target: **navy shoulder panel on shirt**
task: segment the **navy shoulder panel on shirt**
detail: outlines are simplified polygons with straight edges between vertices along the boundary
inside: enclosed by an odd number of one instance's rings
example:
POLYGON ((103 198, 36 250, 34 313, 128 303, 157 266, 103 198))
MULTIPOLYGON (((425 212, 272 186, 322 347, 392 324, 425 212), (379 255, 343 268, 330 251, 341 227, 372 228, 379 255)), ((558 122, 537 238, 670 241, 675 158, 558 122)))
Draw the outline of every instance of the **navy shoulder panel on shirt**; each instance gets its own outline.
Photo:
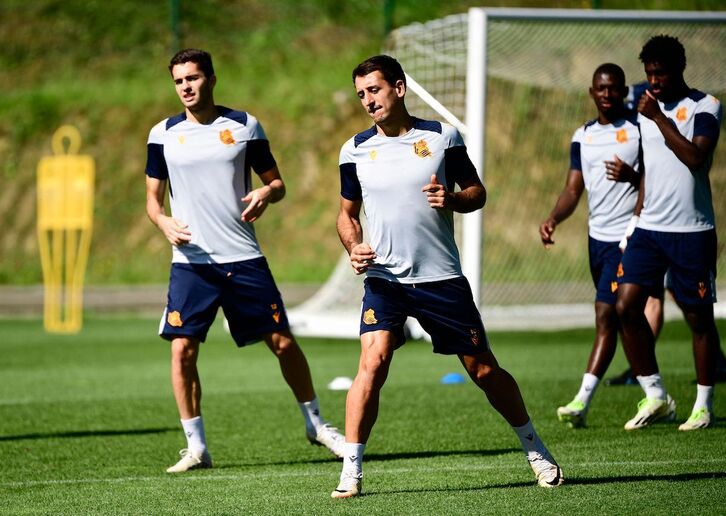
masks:
POLYGON ((627 109, 626 112, 624 119, 628 121, 634 125, 638 126, 639 125, 637 120, 638 116, 638 114, 637 110, 633 110, 627 109))
POLYGON ((424 130, 434 132, 441 134, 442 132, 442 126, 440 122, 436 121, 424 120, 413 117, 413 127, 420 130, 424 130))
POLYGON ((357 147, 363 143, 377 134, 376 127, 374 126, 362 132, 355 135, 354 140, 354 146, 357 147))
POLYGON ((179 123, 185 121, 187 117, 186 116, 186 112, 183 112, 179 114, 174 116, 167 119, 166 126, 166 130, 168 130, 179 123))
POLYGON ((587 129, 588 128, 594 125, 597 121, 597 119, 593 119, 588 121, 583 125, 583 130, 586 131, 587 129))
POLYGON ((243 125, 247 125, 248 116, 246 112, 234 110, 223 106, 217 106, 217 109, 220 115, 232 120, 238 122, 243 125))
POLYGON ((706 94, 696 89, 691 89, 687 96, 690 99, 696 102, 702 100, 705 96, 706 98, 706 94))

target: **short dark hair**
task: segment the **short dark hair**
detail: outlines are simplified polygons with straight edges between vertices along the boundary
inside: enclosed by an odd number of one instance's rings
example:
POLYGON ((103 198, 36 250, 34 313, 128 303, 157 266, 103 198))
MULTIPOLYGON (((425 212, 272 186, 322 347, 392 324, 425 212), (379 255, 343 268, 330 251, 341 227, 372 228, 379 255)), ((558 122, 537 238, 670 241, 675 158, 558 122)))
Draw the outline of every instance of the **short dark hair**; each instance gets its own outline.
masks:
POLYGON ((649 39, 640 52, 639 58, 643 64, 652 63, 659 63, 671 71, 682 72, 686 69, 686 59, 685 50, 678 38, 666 35, 658 35, 649 39))
POLYGON ((402 80, 405 86, 406 82, 406 78, 402 67, 398 61, 392 57, 387 55, 377 55, 367 59, 354 68, 352 73, 352 77, 354 84, 356 78, 365 76, 376 71, 380 71, 387 82, 393 86, 398 80, 402 80))
POLYGON ((175 54, 170 61, 168 68, 171 73, 174 66, 188 62, 192 62, 197 64, 199 68, 205 75, 208 79, 214 75, 214 71, 211 54, 203 50, 188 48, 180 51, 175 54))
POLYGON ((626 82, 625 78, 625 74, 623 70, 619 65, 612 63, 604 63, 597 67, 593 74, 593 82, 597 76, 601 74, 608 74, 613 76, 620 81, 622 86, 625 86, 626 82))

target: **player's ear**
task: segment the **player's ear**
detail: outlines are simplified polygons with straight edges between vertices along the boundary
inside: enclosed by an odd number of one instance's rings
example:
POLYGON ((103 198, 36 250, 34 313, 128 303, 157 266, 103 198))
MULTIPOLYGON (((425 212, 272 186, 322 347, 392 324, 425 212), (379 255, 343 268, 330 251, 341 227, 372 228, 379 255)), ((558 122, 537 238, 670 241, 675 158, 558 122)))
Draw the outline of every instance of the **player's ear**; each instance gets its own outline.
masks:
POLYGON ((396 90, 397 96, 401 98, 405 96, 406 90, 406 86, 403 80, 400 79, 396 81, 395 86, 394 86, 396 90))
POLYGON ((210 86, 213 88, 216 84, 216 75, 213 74, 209 79, 210 86))
POLYGON ((593 87, 589 87, 588 92, 589 92, 589 96, 594 99, 594 92, 593 87))

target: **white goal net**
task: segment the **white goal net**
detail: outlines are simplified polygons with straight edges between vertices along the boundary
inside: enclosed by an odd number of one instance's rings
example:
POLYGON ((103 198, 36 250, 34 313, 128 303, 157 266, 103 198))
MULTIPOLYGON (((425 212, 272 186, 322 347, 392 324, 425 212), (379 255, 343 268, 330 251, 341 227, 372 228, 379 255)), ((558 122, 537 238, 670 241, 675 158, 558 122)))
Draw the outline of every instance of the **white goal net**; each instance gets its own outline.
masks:
MULTIPOLYGON (((487 328, 546 328, 592 325, 594 293, 587 258, 587 203, 584 197, 575 213, 557 229, 556 245, 546 252, 539 241, 538 225, 548 214, 564 184, 569 162, 569 143, 574 130, 597 113, 587 93, 595 67, 607 61, 623 66, 629 85, 645 79, 638 55, 643 44, 654 34, 676 35, 687 49, 686 83, 726 101, 726 13, 552 10, 548 9, 473 9, 466 13, 396 29, 390 36, 383 51, 397 58, 410 78, 407 105, 412 115, 454 123, 464 134, 471 157, 482 172, 488 192, 488 203, 473 225, 457 220, 465 270, 479 301, 487 328)), ((296 332, 307 335, 356 336, 363 280, 353 274, 345 256, 319 294, 289 313, 296 332)), ((726 143, 718 145, 710 176, 721 252, 726 233, 726 143)), ((718 270, 726 275, 726 253, 720 252, 718 270)), ((666 308, 666 315, 678 316, 677 309, 666 308)), ((719 284, 722 295, 726 295, 725 282, 719 284)), ((723 318, 724 307, 721 303, 716 309, 723 318)))

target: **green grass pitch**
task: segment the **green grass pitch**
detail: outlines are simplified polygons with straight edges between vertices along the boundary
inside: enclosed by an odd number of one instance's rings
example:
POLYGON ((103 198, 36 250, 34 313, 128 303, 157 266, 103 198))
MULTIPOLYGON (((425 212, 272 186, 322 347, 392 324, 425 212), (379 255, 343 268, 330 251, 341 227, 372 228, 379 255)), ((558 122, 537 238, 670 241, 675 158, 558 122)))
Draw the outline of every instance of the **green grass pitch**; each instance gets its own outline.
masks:
MULTIPOLYGON (((471 383, 444 386, 438 381, 446 372, 464 372, 456 359, 431 354, 429 344, 412 341, 397 352, 382 397, 379 419, 366 449, 364 496, 351 500, 330 500, 329 493, 335 487, 341 465, 323 449, 307 444, 302 417, 280 374, 274 357, 262 344, 238 351, 217 323, 201 351, 200 366, 204 389, 204 413, 215 469, 174 476, 164 473, 184 444, 169 383, 168 345, 156 336, 157 322, 149 319, 93 317, 78 336, 48 336, 38 320, 0 320, 0 511, 4 514, 331 514, 398 514, 563 513, 724 514, 726 498, 726 395, 719 384, 716 395, 717 428, 682 434, 675 424, 662 424, 634 433, 624 432, 622 424, 633 415, 642 391, 636 387, 600 387, 591 410, 588 429, 573 431, 556 422, 555 407, 571 400, 578 387, 592 339, 592 330, 545 333, 490 333, 497 359, 517 378, 536 427, 562 466, 567 484, 553 491, 537 487, 514 434, 471 383)), ((325 416, 338 426, 343 426, 345 392, 328 391, 325 386, 335 376, 354 376, 357 365, 357 342, 305 339, 301 342, 307 355, 325 416)), ((678 403, 679 421, 686 419, 695 395, 689 333, 681 321, 667 324, 657 348, 665 383, 678 403)), ((618 373, 626 365, 620 350, 609 373, 618 373)), ((721 335, 726 336, 726 321, 719 321, 721 335)))

